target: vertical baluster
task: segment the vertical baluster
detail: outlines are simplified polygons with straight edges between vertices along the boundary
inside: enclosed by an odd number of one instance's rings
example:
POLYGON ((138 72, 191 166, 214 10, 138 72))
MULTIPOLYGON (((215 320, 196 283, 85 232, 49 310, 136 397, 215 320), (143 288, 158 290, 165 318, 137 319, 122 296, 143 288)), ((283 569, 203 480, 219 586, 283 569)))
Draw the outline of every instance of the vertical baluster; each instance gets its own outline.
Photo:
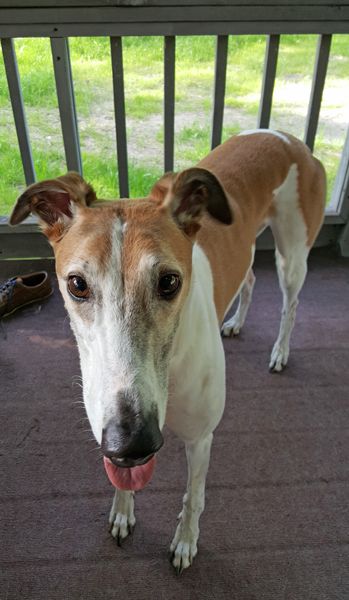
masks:
POLYGON ((129 197, 128 157, 127 148, 126 118, 125 111, 125 98, 124 83, 123 60, 122 39, 120 36, 110 37, 113 80, 114 103, 116 134, 117 155, 119 182, 119 189, 120 197, 129 197))
POLYGON ((176 40, 174 36, 166 36, 164 39, 164 167, 165 171, 172 171, 174 167, 174 126, 175 104, 175 42, 176 40))
POLYGON ((333 188, 331 201, 327 208, 329 210, 335 213, 340 213, 344 220, 348 220, 349 214, 349 129, 348 127, 339 166, 333 188))
POLYGON ((214 96, 213 107, 211 142, 211 150, 221 143, 224 112, 224 105, 226 81, 227 58, 228 48, 228 35, 221 35, 217 37, 216 47, 215 68, 214 96))
POLYGON ((270 35, 267 39, 262 86, 261 99, 257 124, 258 128, 268 128, 270 121, 273 94, 275 82, 277 64, 280 38, 280 35, 270 35))
POLYGON ((335 212, 340 213, 346 222, 339 236, 338 243, 342 256, 349 257, 349 129, 348 129, 344 145, 339 169, 337 175, 333 194, 336 199, 338 199, 337 206, 332 207, 335 212))
POLYGON ((320 111, 323 91, 326 78, 327 68, 329 59, 332 35, 328 34, 319 36, 312 83, 312 86, 306 122, 304 141, 312 151, 313 149, 317 130, 320 111))
POLYGON ((35 173, 26 119, 25 114, 17 62, 13 40, 9 38, 3 38, 1 42, 5 68, 13 113, 24 173, 27 186, 35 181, 35 173))
POLYGON ((51 47, 59 108, 67 168, 82 173, 82 166, 77 119, 71 67, 68 38, 51 38, 51 47))

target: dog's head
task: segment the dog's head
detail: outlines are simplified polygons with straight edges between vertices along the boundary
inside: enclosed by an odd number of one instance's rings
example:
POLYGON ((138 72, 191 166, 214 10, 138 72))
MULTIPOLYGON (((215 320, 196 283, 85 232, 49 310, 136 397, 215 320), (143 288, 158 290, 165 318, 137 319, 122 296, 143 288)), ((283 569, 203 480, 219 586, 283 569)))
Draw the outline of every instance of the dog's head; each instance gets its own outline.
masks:
POLYGON ((70 172, 66 176, 32 185, 18 199, 10 219, 10 224, 17 224, 32 212, 38 216, 43 230, 54 249, 58 281, 78 344, 82 369, 84 401, 92 430, 105 455, 121 466, 141 465, 163 445, 161 431, 165 420, 169 366, 173 342, 191 286, 192 249, 202 216, 206 211, 216 220, 229 224, 232 217, 225 193, 215 176, 204 169, 194 168, 178 174, 167 174, 156 184, 147 198, 136 200, 124 200, 90 206, 96 198, 94 191, 79 175, 70 172))

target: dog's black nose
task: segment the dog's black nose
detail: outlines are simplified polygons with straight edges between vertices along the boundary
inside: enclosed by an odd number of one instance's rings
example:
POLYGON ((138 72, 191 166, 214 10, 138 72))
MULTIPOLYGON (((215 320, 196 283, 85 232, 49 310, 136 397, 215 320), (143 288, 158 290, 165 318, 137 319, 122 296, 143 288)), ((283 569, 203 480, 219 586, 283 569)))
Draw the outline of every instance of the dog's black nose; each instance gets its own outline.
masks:
POLYGON ((115 420, 110 420, 102 432, 102 437, 101 448, 104 455, 120 466, 132 466, 136 464, 141 464, 144 460, 157 452, 163 444, 163 437, 159 428, 156 414, 150 414, 142 420, 136 419, 129 416, 129 418, 120 423, 115 420))

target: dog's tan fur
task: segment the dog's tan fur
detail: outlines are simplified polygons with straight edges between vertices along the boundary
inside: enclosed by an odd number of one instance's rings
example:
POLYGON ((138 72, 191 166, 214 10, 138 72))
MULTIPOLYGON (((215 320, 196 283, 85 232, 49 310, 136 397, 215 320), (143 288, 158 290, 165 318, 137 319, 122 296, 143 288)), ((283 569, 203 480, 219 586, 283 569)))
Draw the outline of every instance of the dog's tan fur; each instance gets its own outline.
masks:
MULTIPOLYGON (((276 240, 276 259, 283 301, 280 331, 271 355, 270 370, 280 371, 287 364, 290 337, 295 318, 298 296, 306 275, 308 253, 322 224, 325 202, 325 174, 321 164, 300 141, 286 134, 259 131, 234 137, 213 151, 194 168, 178 174, 167 174, 157 182, 147 198, 100 204, 90 208, 96 197, 92 188, 75 173, 30 186, 18 200, 10 220, 12 224, 18 223, 33 210, 41 219, 43 229, 54 249, 59 283, 79 346, 84 386, 84 401, 92 429, 98 443, 102 445, 108 423, 117 431, 122 413, 127 421, 123 436, 130 440, 137 429, 131 415, 136 413, 144 428, 153 410, 159 434, 165 422, 185 442, 189 471, 188 483, 176 532, 171 545, 174 566, 179 570, 188 567, 196 554, 199 531, 199 518, 204 506, 204 490, 213 433, 223 413, 225 397, 224 354, 219 327, 233 299, 241 292, 238 311, 223 327, 223 335, 237 334, 243 324, 251 298, 254 276, 251 268, 257 234, 270 223, 276 240), (91 294, 88 302, 76 302, 69 291, 69 278, 82 278, 91 294), (166 277, 176 275, 181 284, 171 300, 162 298, 159 285, 164 272, 166 277)), ((116 491, 110 518, 112 535, 119 540, 127 536, 134 522, 132 487, 116 491)), ((114 444, 110 457, 125 459, 114 444)), ((147 458, 150 453, 145 452, 135 458, 147 458)))
MULTIPOLYGON (((245 135, 235 136, 213 150, 209 155, 199 162, 198 166, 212 172, 222 184, 231 205, 234 221, 231 226, 225 228, 205 214, 200 221, 200 227, 194 228, 193 233, 210 261, 214 280, 215 302, 220 323, 228 306, 238 290, 247 273, 251 263, 251 248, 260 229, 278 211, 274 199, 274 192, 284 181, 292 164, 298 164, 298 177, 299 205, 307 230, 307 243, 310 248, 313 244, 323 219, 326 183, 323 166, 300 141, 291 135, 287 135, 291 144, 285 144, 280 138, 260 132, 257 136, 245 135), (266 164, 274 165, 272 169, 265 169, 266 164)), ((96 204, 96 210, 81 215, 79 232, 74 231, 74 238, 69 238, 69 244, 64 243, 64 250, 57 252, 57 267, 65 263, 66 253, 72 254, 83 246, 86 252, 99 258, 101 268, 105 264, 109 249, 111 218, 116 213, 131 225, 131 232, 126 237, 127 242, 134 249, 127 256, 144 252, 149 244, 149 238, 132 235, 132 223, 143 223, 144 228, 158 229, 161 242, 174 236, 176 245, 186 245, 178 231, 158 209, 170 191, 173 180, 173 174, 167 174, 154 187, 148 200, 144 199, 142 205, 128 200, 116 207, 103 202, 103 211, 96 204)), ((43 194, 45 188, 60 186, 63 190, 69 190, 72 201, 81 204, 90 205, 97 200, 93 189, 74 173, 46 182, 39 194, 43 194)), ((31 210, 35 211, 38 194, 38 184, 33 184, 19 200, 10 221, 15 224, 27 216, 31 210), (34 191, 34 200, 29 208, 27 200, 34 191)), ((64 225, 59 221, 50 225, 42 224, 45 233, 54 247, 64 234, 64 225)))
MULTIPOLYGON (((297 164, 299 176, 299 204, 307 230, 307 243, 310 249, 314 242, 323 220, 326 191, 325 173, 322 165, 300 141, 291 135, 287 135, 291 144, 286 144, 279 138, 263 132, 255 136, 249 135, 241 135, 231 138, 215 149, 206 157, 198 163, 198 167, 204 168, 216 175, 223 186, 231 205, 234 221, 231 226, 223 227, 205 214, 200 223, 201 227, 197 234, 197 242, 202 247, 210 262, 214 280, 215 300, 219 321, 221 322, 228 306, 238 290, 251 264, 251 248, 254 244, 257 234, 264 225, 278 210, 274 200, 274 192, 284 181, 292 164, 297 164), (266 169, 265 164, 272 165, 272 169, 266 169)), ((153 196, 157 199, 164 199, 170 188, 171 178, 168 174, 158 185, 153 196)))

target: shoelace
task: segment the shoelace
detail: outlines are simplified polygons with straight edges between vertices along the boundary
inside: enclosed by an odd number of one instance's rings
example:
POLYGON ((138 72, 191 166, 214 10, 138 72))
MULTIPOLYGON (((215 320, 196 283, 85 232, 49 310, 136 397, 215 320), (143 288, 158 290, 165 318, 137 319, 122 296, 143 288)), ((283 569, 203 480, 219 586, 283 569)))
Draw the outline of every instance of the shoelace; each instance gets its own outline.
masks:
POLYGON ((5 300, 10 300, 12 296, 15 284, 16 284, 16 278, 14 277, 4 283, 4 284, 0 285, 0 302, 2 302, 5 300))

